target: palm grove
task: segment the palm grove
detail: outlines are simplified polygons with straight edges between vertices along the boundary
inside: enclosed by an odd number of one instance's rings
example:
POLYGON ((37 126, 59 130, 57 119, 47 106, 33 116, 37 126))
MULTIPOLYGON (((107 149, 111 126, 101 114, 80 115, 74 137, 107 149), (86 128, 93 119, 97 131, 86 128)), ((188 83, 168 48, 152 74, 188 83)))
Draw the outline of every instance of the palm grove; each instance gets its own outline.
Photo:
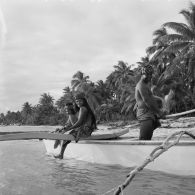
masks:
POLYGON ((154 76, 152 80, 153 89, 155 94, 165 99, 165 108, 168 113, 174 113, 194 108, 195 102, 195 92, 194 94, 195 81, 195 5, 191 2, 189 9, 182 10, 180 13, 185 19, 185 23, 172 22, 168 22, 163 25, 153 33, 153 45, 152 45, 146 49, 146 56, 141 58, 139 62, 137 62, 137 69, 127 63, 120 61, 115 65, 112 73, 108 75, 105 81, 100 80, 96 83, 90 81, 90 77, 79 71, 73 75, 70 88, 69 85, 63 89, 63 95, 55 102, 53 97, 50 94, 44 93, 41 96, 38 104, 34 106, 27 102, 23 104, 21 111, 15 112, 8 111, 6 114, 1 113, 0 118, 0 124, 7 125, 13 124, 34 125, 63 125, 67 119, 67 117, 64 111, 64 106, 66 102, 73 98, 75 92, 83 92, 96 115, 98 121, 130 120, 134 117, 132 112, 135 101, 134 96, 135 86, 140 77, 140 68, 148 63, 152 64, 154 71, 154 76))

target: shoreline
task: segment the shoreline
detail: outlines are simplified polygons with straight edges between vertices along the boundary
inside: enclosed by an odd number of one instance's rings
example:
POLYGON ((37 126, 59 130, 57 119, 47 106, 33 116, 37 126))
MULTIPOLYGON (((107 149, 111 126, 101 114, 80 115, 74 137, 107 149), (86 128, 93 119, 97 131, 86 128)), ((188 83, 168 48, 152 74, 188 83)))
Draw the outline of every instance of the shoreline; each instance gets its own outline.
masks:
MULTIPOLYGON (((172 118, 173 119, 160 120, 161 122, 161 127, 158 128, 154 130, 153 137, 154 139, 159 138, 165 138, 169 135, 175 132, 182 131, 188 131, 195 135, 195 117, 184 117, 180 118, 176 118, 178 119, 172 118)), ((97 125, 98 129, 97 131, 111 131, 115 129, 120 129, 129 128, 129 133, 126 134, 126 136, 133 137, 138 137, 139 135, 139 125, 138 121, 134 120, 135 121, 121 121, 109 122, 101 123, 97 125)), ((10 125, 6 126, 0 126, 0 132, 14 132, 21 131, 21 128, 23 132, 34 131, 54 131, 56 128, 63 127, 59 125, 55 126, 44 125, 38 126, 22 125, 16 126, 18 125, 10 125)))

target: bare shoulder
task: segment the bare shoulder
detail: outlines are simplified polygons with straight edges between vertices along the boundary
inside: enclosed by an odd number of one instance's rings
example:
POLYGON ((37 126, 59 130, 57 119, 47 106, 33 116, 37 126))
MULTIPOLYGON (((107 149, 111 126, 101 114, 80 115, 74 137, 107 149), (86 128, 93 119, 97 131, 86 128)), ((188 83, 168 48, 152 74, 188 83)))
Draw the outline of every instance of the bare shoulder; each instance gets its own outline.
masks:
POLYGON ((141 79, 137 84, 136 87, 138 90, 140 89, 145 85, 141 79))
POLYGON ((80 111, 84 113, 87 112, 87 108, 83 106, 81 108, 80 106, 80 111))

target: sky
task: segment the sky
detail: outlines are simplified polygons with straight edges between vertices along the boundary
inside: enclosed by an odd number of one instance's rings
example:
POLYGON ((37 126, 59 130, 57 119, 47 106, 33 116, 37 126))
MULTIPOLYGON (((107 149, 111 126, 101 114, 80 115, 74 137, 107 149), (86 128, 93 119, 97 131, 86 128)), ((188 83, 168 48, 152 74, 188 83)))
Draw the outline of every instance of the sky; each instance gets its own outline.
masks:
MULTIPOLYGON (((185 0, 84 0, 0 0, 0 113, 6 113, 8 110, 15 111, 21 110, 24 103, 29 102, 32 106, 38 104, 41 94, 48 93, 56 100, 62 96, 64 87, 69 86, 73 75, 78 71, 80 71, 89 76, 91 81, 96 82, 99 80, 105 81, 107 76, 114 70, 113 66, 117 64, 119 60, 126 62, 130 65, 139 61, 141 57, 146 56, 145 48, 152 45, 152 36, 153 32, 161 27, 164 22, 186 22, 179 12, 183 9, 188 9, 190 5, 190 1, 185 0)), ((195 0, 191 1, 195 3, 195 0)))

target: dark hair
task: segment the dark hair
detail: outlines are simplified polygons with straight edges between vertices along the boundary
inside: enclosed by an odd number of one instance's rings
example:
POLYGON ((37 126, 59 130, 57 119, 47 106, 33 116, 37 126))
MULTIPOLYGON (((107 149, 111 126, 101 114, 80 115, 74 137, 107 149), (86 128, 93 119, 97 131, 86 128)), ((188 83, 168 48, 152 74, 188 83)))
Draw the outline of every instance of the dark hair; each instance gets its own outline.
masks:
POLYGON ((144 75, 150 75, 154 73, 154 71, 152 65, 148 63, 148 64, 145 65, 141 67, 141 74, 144 75))
POLYGON ((83 101, 83 106, 87 108, 88 112, 88 114, 90 114, 92 118, 92 126, 96 129, 97 129, 96 120, 96 118, 94 114, 87 101, 86 98, 82 97, 83 98, 76 98, 78 99, 82 99, 83 101))
POLYGON ((66 106, 70 106, 74 104, 71 102, 69 102, 64 105, 66 106))
POLYGON ((74 101, 73 105, 75 112, 78 112, 80 108, 79 108, 75 102, 74 101))
POLYGON ((73 103, 71 102, 69 102, 64 105, 70 108, 69 109, 71 112, 71 114, 77 114, 75 113, 79 111, 77 110, 76 110, 73 103), (71 105, 71 109, 70 107, 71 105))

